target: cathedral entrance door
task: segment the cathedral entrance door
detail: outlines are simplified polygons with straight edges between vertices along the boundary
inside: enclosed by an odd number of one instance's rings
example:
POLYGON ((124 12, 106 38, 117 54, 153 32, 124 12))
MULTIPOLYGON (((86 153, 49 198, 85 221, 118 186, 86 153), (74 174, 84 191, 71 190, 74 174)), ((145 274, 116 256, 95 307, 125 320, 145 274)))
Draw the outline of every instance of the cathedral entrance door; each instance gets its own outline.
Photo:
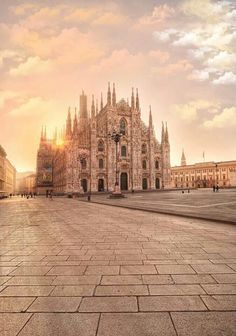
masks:
POLYGON ((121 172, 120 179, 120 186, 121 190, 128 190, 128 174, 124 172, 122 174, 121 172))
POLYGON ((156 178, 156 189, 160 189, 160 179, 158 178, 156 178))
POLYGON ((142 183, 142 188, 143 190, 147 190, 148 187, 147 178, 143 178, 142 183))
POLYGON ((87 179, 82 179, 81 181, 81 185, 83 189, 84 192, 87 192, 87 179))
POLYGON ((100 192, 104 191, 104 179, 99 179, 98 182, 98 191, 100 192))

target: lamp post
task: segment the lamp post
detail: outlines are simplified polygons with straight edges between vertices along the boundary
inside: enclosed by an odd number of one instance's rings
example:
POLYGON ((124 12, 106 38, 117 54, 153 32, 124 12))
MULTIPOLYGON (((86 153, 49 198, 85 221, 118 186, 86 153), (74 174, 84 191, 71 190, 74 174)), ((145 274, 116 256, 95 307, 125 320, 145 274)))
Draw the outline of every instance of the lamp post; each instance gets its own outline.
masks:
POLYGON ((83 164, 88 156, 88 151, 85 149, 80 149, 78 155, 78 160, 80 163, 80 174, 79 189, 79 193, 82 194, 84 193, 84 190, 82 184, 82 174, 83 164))
POLYGON ((112 195, 109 196, 112 198, 117 198, 124 197, 124 196, 121 192, 121 190, 119 184, 118 166, 118 145, 120 141, 120 140, 123 135, 122 133, 119 133, 114 130, 113 131, 111 134, 109 132, 108 137, 111 138, 115 143, 115 149, 116 163, 116 167, 115 172, 116 176, 115 187, 113 192, 112 195))
POLYGON ((218 168, 218 164, 216 162, 215 167, 215 188, 219 187, 218 186, 217 175, 218 168))

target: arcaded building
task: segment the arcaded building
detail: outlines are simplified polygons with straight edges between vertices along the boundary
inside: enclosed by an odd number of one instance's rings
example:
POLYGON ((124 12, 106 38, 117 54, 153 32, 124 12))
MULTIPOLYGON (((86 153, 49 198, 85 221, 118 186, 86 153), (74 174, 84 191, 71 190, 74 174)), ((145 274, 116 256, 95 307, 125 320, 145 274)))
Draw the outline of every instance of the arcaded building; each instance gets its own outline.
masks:
POLYGON ((99 109, 93 98, 90 110, 87 104, 87 96, 83 91, 80 97, 80 107, 73 112, 69 109, 67 117, 65 130, 61 136, 55 134, 54 139, 48 140, 44 132, 42 132, 37 162, 37 175, 38 187, 42 189, 43 183, 47 189, 52 186, 55 193, 69 194, 78 193, 82 191, 100 192, 105 191, 113 191, 117 176, 121 190, 151 190, 167 188, 171 187, 170 146, 167 125, 162 124, 161 141, 157 140, 154 129, 151 107, 149 113, 149 122, 146 126, 141 117, 141 111, 138 90, 135 95, 132 89, 131 103, 123 99, 117 101, 115 88, 113 84, 112 92, 109 84, 106 101, 104 105, 102 96, 99 109), (116 154, 116 145, 111 136, 115 132, 121 135, 116 154))
POLYGON ((201 162, 189 165, 187 165, 186 158, 184 152, 182 152, 181 162, 181 166, 176 166, 171 168, 171 184, 172 188, 211 188, 217 185, 222 188, 231 187, 236 187, 236 160, 229 161, 213 162, 201 162))
POLYGON ((0 197, 3 196, 8 196, 15 193, 16 183, 16 170, 12 163, 7 159, 7 155, 5 151, 1 145, 0 146, 0 197))

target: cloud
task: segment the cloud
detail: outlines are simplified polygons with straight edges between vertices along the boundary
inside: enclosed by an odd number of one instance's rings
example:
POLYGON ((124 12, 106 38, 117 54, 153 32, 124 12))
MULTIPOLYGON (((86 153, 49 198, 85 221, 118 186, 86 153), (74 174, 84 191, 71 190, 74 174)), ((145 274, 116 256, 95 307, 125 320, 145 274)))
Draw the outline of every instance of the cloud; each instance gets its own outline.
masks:
POLYGON ((116 26, 122 24, 126 21, 127 21, 127 17, 123 16, 125 15, 110 13, 112 12, 108 12, 95 19, 92 23, 93 25, 100 26, 116 26))
POLYGON ((151 14, 152 15, 147 15, 143 16, 140 18, 137 26, 142 27, 144 26, 157 25, 160 23, 162 23, 174 16, 175 12, 175 9, 166 4, 162 4, 164 5, 156 6, 155 6, 151 14))
POLYGON ((207 64, 210 67, 214 67, 218 69, 226 70, 227 69, 231 69, 236 66, 236 54, 230 53, 227 51, 221 51, 213 57, 208 59, 207 64))
POLYGON ((204 125, 205 128, 210 129, 225 128, 233 126, 236 126, 236 107, 234 106, 228 108, 224 108, 222 112, 216 115, 210 120, 205 121, 203 125, 204 125))
POLYGON ((13 13, 14 15, 19 16, 23 16, 39 9, 39 5, 35 3, 23 3, 19 5, 10 6, 9 9, 9 11, 13 13))
POLYGON ((235 74, 232 72, 225 72, 224 74, 216 79, 215 79, 211 82, 216 85, 236 85, 236 74, 235 74))
POLYGON ((165 51, 157 50, 151 50, 148 54, 149 57, 155 61, 157 61, 161 63, 164 63, 169 60, 170 56, 169 52, 165 51))
POLYGON ((193 101, 188 102, 190 103, 184 104, 180 104, 178 105, 176 104, 171 107, 171 111, 174 115, 183 120, 187 122, 193 122, 198 118, 199 114, 199 112, 203 111, 207 111, 209 113, 214 113, 218 112, 219 106, 219 104, 215 102, 211 102, 206 100, 197 100, 193 101))
POLYGON ((226 14, 230 11, 232 7, 230 2, 228 1, 221 1, 201 0, 186 0, 181 4, 181 9, 184 13, 185 14, 190 16, 194 16, 206 21, 210 22, 214 22, 219 21, 222 16, 226 14))
POLYGON ((187 72, 193 68, 192 64, 188 61, 184 59, 182 60, 180 60, 175 63, 173 63, 165 64, 165 66, 157 67, 153 67, 152 70, 153 74, 161 75, 166 76, 172 76, 176 74, 177 73, 183 73, 187 72))
POLYGON ((4 60, 8 60, 21 61, 23 58, 17 51, 9 49, 4 49, 6 50, 0 50, 0 68, 3 64, 4 60))
POLYGON ((20 94, 18 92, 12 91, 0 91, 0 109, 2 109, 4 107, 8 100, 12 99, 19 96, 20 94))
POLYGON ((40 113, 41 117, 43 114, 50 113, 53 109, 53 104, 49 101, 44 100, 43 98, 39 96, 40 97, 33 97, 29 98, 23 103, 17 107, 11 110, 10 115, 20 117, 25 116, 30 116, 34 117, 37 113, 38 116, 40 113))
POLYGON ((9 73, 10 73, 11 76, 25 76, 38 74, 47 72, 51 70, 52 68, 52 63, 48 60, 42 60, 40 57, 36 56, 34 57, 29 57, 25 62, 21 63, 15 68, 10 69, 9 73))
POLYGON ((156 39, 161 41, 162 42, 169 42, 171 40, 172 36, 178 34, 178 30, 176 29, 170 28, 172 29, 168 29, 161 31, 154 31, 153 34, 154 38, 156 38, 156 39))
POLYGON ((209 79, 209 72, 205 70, 193 70, 191 74, 188 77, 188 79, 200 81, 200 82, 205 81, 209 79))

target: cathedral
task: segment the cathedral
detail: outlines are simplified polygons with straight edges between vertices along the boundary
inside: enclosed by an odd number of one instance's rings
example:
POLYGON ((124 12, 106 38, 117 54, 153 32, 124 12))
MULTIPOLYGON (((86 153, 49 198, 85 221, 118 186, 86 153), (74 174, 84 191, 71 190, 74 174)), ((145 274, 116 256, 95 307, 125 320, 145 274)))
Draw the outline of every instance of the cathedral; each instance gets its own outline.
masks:
POLYGON ((42 130, 39 149, 37 155, 37 191, 41 195, 51 188, 56 195, 78 195, 85 192, 113 192, 116 184, 122 191, 155 190, 171 187, 170 146, 167 126, 162 123, 161 138, 160 143, 156 138, 153 124, 151 107, 149 113, 149 121, 148 126, 142 121, 138 89, 135 94, 132 88, 131 103, 123 99, 117 101, 115 85, 113 84, 112 91, 108 83, 107 95, 105 104, 101 95, 100 109, 93 96, 90 111, 87 104, 87 96, 83 91, 80 97, 80 107, 73 112, 69 108, 65 127, 61 134, 55 133, 53 139, 47 139, 46 130, 42 130))

